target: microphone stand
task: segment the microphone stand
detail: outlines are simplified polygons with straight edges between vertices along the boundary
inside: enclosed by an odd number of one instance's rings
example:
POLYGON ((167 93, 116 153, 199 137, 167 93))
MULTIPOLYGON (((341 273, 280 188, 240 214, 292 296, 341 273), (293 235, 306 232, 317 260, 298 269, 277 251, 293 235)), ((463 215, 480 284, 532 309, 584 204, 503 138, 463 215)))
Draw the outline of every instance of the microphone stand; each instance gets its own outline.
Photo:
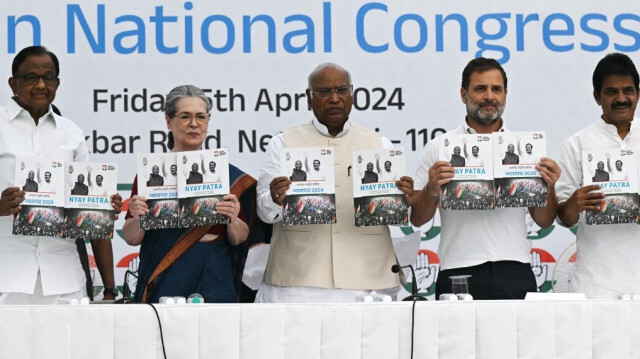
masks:
POLYGON ((414 269, 412 265, 400 266, 396 264, 392 266, 391 270, 393 271, 391 272, 398 273, 401 269, 402 268, 407 268, 407 267, 411 269, 412 277, 412 292, 410 296, 405 297, 402 301, 426 301, 428 300, 424 297, 419 295, 417 289, 417 282, 414 269))

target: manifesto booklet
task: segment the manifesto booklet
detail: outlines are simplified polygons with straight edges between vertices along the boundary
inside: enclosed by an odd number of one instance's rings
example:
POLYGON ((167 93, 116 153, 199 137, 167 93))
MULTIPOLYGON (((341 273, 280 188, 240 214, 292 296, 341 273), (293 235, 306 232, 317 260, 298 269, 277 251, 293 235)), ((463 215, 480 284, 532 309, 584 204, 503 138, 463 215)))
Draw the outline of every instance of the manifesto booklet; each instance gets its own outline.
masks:
POLYGON ((455 170, 455 176, 447 183, 443 185, 440 200, 440 209, 445 210, 471 210, 494 209, 493 176, 493 157, 492 136, 488 134, 446 134, 439 149, 439 159, 451 163, 455 170))
POLYGON ((64 207, 65 203, 64 186, 64 168, 62 162, 53 160, 16 158, 15 185, 25 192, 25 198, 21 205, 21 211, 14 216, 13 225, 13 235, 21 235, 47 236, 54 237, 59 236, 62 230, 64 222, 64 207))
POLYGON ((404 148, 394 148, 392 149, 384 149, 353 152, 352 167, 358 175, 353 175, 354 216, 356 227, 366 226, 404 224, 408 224, 408 204, 404 193, 398 189, 395 183, 405 172, 404 148))
POLYGON ((496 203, 496 207, 540 207, 547 206, 547 184, 536 167, 542 157, 546 156, 546 134, 543 130, 534 132, 493 132, 493 142, 494 184, 496 203))
POLYGON ((177 153, 178 175, 178 195, 180 227, 192 227, 208 225, 224 224, 229 222, 229 218, 225 215, 218 213, 215 205, 220 201, 224 201, 223 197, 230 194, 228 149, 224 148, 217 149, 182 152, 177 153))
POLYGON ((117 165, 113 163, 79 162, 73 162, 65 165, 65 223, 62 236, 70 238, 97 239, 111 239, 113 236, 115 212, 111 204, 110 195, 117 193, 117 165))
POLYGON ((176 160, 176 153, 162 153, 156 154, 149 153, 137 155, 137 179, 138 195, 146 198, 146 202, 149 209, 149 214, 140 217, 140 229, 145 230, 171 228, 179 228, 178 193, 177 187, 178 171, 176 160))
POLYGON ((282 152, 280 160, 283 175, 287 176, 292 182, 286 194, 283 205, 283 225, 292 225, 323 224, 336 223, 335 192, 334 159, 332 147, 308 147, 304 148, 285 148, 282 152))
POLYGON ((628 223, 636 223, 638 218, 638 196, 637 169, 634 150, 629 149, 609 148, 611 149, 583 150, 582 155, 583 180, 584 186, 593 185, 599 185, 605 197, 598 211, 586 211, 586 224, 593 225, 628 223))

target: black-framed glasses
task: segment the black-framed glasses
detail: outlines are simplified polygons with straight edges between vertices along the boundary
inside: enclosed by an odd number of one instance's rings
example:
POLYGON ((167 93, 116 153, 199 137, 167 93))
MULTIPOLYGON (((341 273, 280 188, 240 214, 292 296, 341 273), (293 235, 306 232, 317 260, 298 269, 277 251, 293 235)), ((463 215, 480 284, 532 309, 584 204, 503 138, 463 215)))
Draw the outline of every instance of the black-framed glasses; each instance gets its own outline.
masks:
POLYGON ((186 125, 187 125, 191 123, 194 118, 198 124, 205 124, 209 122, 210 118, 210 114, 199 113, 194 115, 186 113, 182 113, 173 117, 176 118, 180 121, 181 124, 186 125))
POLYGON ((41 78, 46 85, 57 85, 58 81, 58 77, 56 75, 48 74, 43 75, 31 74, 24 75, 18 75, 13 77, 17 79, 21 79, 27 85, 34 85, 38 83, 41 78))
POLYGON ((330 98, 334 92, 340 97, 346 97, 351 95, 352 93, 352 86, 344 86, 333 89, 326 88, 318 90, 310 90, 315 94, 319 97, 319 98, 326 99, 330 98))

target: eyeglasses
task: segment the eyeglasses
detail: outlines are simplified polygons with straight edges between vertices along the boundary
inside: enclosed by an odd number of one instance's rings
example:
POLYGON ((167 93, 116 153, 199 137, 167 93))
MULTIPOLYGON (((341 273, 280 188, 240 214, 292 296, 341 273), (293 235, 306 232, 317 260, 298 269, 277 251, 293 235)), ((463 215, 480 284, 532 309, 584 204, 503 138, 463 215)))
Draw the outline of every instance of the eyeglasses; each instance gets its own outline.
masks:
POLYGON ((38 83, 41 78, 45 84, 50 86, 57 85, 58 77, 54 75, 50 74, 41 75, 31 74, 19 76, 13 76, 17 79, 22 79, 26 85, 32 86, 38 83))
POLYGON ((340 97, 346 97, 351 95, 352 91, 352 86, 343 86, 345 87, 340 87, 333 89, 329 89, 311 90, 311 92, 315 93, 319 98, 326 99, 330 98, 334 92, 340 97))
POLYGON ((198 124, 205 124, 209 122, 210 118, 210 114, 206 114, 200 113, 195 115, 187 114, 189 113, 184 113, 173 117, 179 120, 181 124, 186 125, 190 124, 194 118, 198 124))

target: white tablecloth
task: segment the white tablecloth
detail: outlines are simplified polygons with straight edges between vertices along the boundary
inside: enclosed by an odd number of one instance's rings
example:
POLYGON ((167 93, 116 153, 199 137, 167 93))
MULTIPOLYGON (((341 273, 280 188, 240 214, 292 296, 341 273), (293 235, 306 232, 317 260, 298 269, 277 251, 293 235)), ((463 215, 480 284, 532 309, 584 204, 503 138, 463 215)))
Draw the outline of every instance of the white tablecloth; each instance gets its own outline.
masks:
MULTIPOLYGON (((201 305, 158 305, 168 358, 317 359, 355 358, 376 359, 410 358, 411 303, 395 302, 391 303, 260 305, 255 304, 201 305)), ((415 359, 474 358, 577 358, 640 358, 640 302, 606 301, 554 302, 495 301, 491 302, 429 302, 416 304, 414 355, 415 359)), ((160 336, 156 317, 149 305, 126 305, 50 306, 0 306, 0 358, 162 358, 160 336)))

